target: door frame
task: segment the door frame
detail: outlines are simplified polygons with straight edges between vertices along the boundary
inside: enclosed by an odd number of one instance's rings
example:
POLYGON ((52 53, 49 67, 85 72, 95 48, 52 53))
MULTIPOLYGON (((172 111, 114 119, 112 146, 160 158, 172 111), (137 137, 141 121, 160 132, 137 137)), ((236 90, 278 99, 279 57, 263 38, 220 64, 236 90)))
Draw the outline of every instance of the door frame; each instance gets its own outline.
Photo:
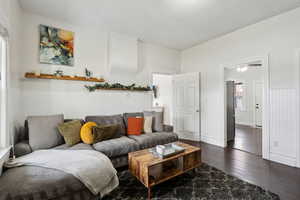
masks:
POLYGON ((269 122, 269 110, 270 102, 269 71, 269 54, 261 56, 255 56, 248 58, 235 61, 223 64, 220 65, 220 74, 222 82, 221 91, 222 98, 221 99, 221 106, 223 107, 222 111, 223 118, 221 118, 221 123, 223 131, 223 137, 221 142, 223 143, 223 148, 227 147, 227 118, 226 97, 226 91, 225 86, 226 88, 225 75, 225 68, 230 69, 235 68, 239 65, 259 61, 261 61, 263 69, 263 84, 264 82, 263 88, 262 123, 262 157, 269 160, 270 156, 270 145, 269 122))
POLYGON ((3 148, 6 148, 14 144, 9 144, 12 143, 11 138, 8 136, 12 136, 9 128, 9 122, 10 116, 8 112, 8 102, 9 104, 8 97, 8 90, 9 82, 8 78, 10 62, 9 61, 9 41, 8 32, 6 32, 6 35, 1 35, 1 40, 0 44, 5 51, 5 54, 1 55, 3 59, 4 60, 0 59, 1 63, 0 66, 2 70, 1 74, 0 75, 1 76, 0 80, 2 84, 1 87, 2 92, 1 96, 0 107, 1 107, 0 112, 1 117, 0 128, 0 151, 2 147, 3 148))
MULTIPOLYGON (((177 74, 168 73, 158 72, 152 72, 150 76, 151 76, 150 79, 151 86, 153 86, 154 82, 153 84, 153 79, 154 75, 161 75, 172 76, 177 74)), ((152 95, 151 98, 151 107, 153 107, 154 95, 152 95)))
MULTIPOLYGON (((170 73, 156 72, 152 72, 151 75, 151 86, 155 85, 154 84, 153 79, 155 74, 156 75, 160 75, 171 76, 172 78, 172 88, 171 86, 172 94, 171 104, 170 109, 171 107, 170 114, 170 122, 169 124, 164 124, 166 125, 174 126, 173 119, 174 112, 173 99, 173 76, 177 74, 170 73)), ((154 102, 154 93, 152 93, 151 98, 151 108, 154 108, 155 107, 154 102)), ((164 123, 165 123, 165 111, 166 111, 164 107, 161 108, 163 108, 164 116, 164 123)))
POLYGON ((264 81, 254 80, 253 83, 253 95, 254 93, 253 98, 253 103, 252 108, 254 109, 253 122, 253 127, 255 128, 259 128, 261 127, 257 127, 256 122, 256 117, 257 119, 256 114, 256 95, 255 97, 256 93, 256 85, 257 83, 262 84, 263 87, 264 85, 264 81))
POLYGON ((300 167, 300 135, 299 133, 300 129, 299 124, 300 116, 299 118, 300 108, 300 75, 300 49, 296 49, 296 53, 297 73, 296 72, 297 76, 298 83, 296 84, 297 98, 298 106, 297 111, 298 109, 297 115, 298 121, 296 129, 298 134, 296 134, 296 165, 299 169, 300 167))

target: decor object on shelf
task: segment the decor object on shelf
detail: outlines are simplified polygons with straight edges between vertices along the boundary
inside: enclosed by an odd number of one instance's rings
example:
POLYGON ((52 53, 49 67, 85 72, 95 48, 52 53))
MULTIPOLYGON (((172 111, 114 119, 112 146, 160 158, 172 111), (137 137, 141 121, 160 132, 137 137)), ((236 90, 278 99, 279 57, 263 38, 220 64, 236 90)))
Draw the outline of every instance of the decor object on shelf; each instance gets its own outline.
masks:
POLYGON ((34 73, 26 73, 25 76, 25 78, 36 79, 48 79, 63 80, 78 81, 95 82, 103 82, 106 80, 102 79, 95 78, 93 77, 89 78, 77 76, 57 76, 50 74, 41 74, 38 76, 34 73))
POLYGON ((85 73, 86 77, 91 77, 92 75, 92 71, 91 71, 86 68, 85 69, 85 73))
POLYGON ((115 83, 111 84, 109 83, 105 83, 103 84, 96 84, 92 86, 90 86, 86 85, 85 87, 91 92, 92 92, 96 90, 116 90, 133 91, 152 91, 151 87, 149 86, 139 86, 134 83, 135 84, 127 85, 123 85, 119 83, 115 83))
POLYGON ((36 76, 40 76, 41 72, 40 74, 40 70, 35 70, 34 73, 36 76))
POLYGON ((56 70, 54 74, 54 75, 59 77, 63 76, 63 71, 61 70, 56 70))
POLYGON ((62 65, 73 66, 74 64, 74 33, 70 31, 65 30, 47 26, 43 25, 40 25, 40 61, 41 63, 50 64, 62 65))
POLYGON ((155 100, 157 97, 157 92, 158 86, 154 85, 152 87, 153 93, 155 100))

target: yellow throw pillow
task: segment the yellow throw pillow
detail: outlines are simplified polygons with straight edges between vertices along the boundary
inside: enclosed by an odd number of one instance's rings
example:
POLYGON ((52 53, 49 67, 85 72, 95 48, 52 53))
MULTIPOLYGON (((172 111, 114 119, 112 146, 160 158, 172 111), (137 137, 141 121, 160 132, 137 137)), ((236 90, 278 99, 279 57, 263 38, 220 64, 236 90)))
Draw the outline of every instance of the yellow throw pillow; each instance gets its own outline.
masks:
POLYGON ((92 127, 97 126, 98 125, 94 122, 89 122, 85 123, 82 127, 80 132, 81 140, 86 144, 93 144, 94 142, 94 137, 92 131, 92 127))

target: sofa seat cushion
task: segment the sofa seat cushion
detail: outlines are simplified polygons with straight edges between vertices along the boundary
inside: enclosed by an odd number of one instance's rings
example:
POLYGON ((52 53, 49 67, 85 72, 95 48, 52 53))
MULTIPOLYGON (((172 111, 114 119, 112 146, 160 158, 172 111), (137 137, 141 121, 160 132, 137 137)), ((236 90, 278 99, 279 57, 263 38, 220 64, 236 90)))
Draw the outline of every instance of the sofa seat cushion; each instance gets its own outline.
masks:
POLYGON ((151 133, 143 134, 139 136, 132 135, 128 136, 130 138, 136 141, 139 145, 140 149, 150 148, 155 146, 169 143, 174 142, 178 140, 178 138, 177 134, 170 132, 154 132, 156 133, 151 133))
POLYGON ((109 157, 113 157, 125 155, 131 152, 139 150, 139 146, 136 142, 136 141, 129 138, 125 136, 122 136, 122 137, 109 140, 104 140, 106 141, 99 142, 93 145, 94 149, 104 154, 109 157))
POLYGON ((94 150, 92 146, 84 143, 79 143, 70 147, 66 144, 61 145, 54 148, 52 149, 63 150, 94 150))

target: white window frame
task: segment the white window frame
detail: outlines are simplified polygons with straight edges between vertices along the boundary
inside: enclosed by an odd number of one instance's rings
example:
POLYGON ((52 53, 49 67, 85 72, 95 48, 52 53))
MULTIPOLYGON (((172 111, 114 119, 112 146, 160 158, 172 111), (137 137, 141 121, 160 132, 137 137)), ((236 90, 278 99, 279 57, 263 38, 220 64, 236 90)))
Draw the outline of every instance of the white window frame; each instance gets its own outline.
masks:
POLYGON ((0 113, 1 117, 0 124, 0 149, 9 147, 9 143, 8 124, 8 95, 8 82, 7 78, 8 72, 8 64, 9 66, 8 59, 8 51, 9 53, 8 44, 8 34, 7 30, 0 25, 0 37, 1 43, 0 41, 1 49, 5 50, 3 54, 1 53, 1 61, 0 65, 1 69, 1 94, 0 113))

